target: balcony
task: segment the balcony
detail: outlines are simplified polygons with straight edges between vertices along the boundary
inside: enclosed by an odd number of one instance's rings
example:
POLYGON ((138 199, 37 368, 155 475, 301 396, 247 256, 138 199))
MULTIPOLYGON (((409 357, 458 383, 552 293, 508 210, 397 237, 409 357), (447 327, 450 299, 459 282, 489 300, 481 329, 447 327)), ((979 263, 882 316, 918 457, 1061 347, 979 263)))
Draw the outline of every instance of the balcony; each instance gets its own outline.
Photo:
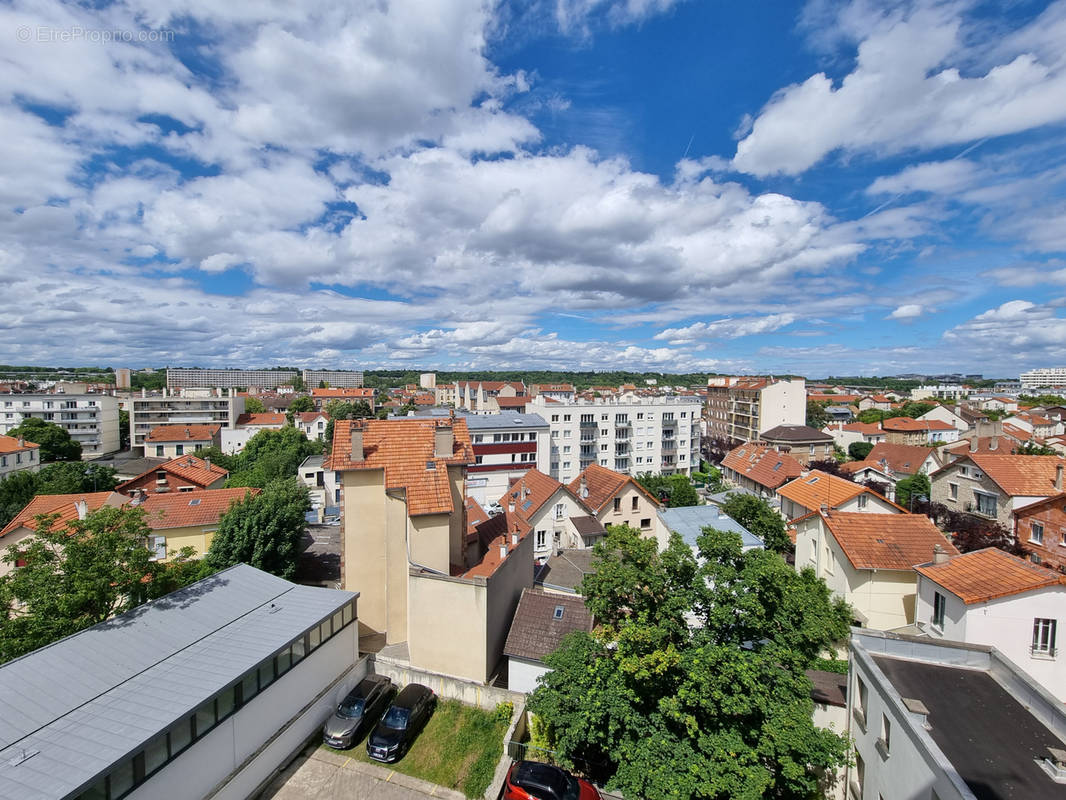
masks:
POLYGON ((665 430, 665 428, 676 428, 678 423, 676 419, 664 417, 662 421, 662 426, 665 430))
POLYGON ((674 452, 676 451, 676 441, 672 440, 663 440, 661 445, 661 449, 665 452, 667 451, 674 452))
POLYGON ((590 420, 581 420, 579 424, 579 428, 589 428, 594 429, 598 427, 598 424, 595 419, 590 420))

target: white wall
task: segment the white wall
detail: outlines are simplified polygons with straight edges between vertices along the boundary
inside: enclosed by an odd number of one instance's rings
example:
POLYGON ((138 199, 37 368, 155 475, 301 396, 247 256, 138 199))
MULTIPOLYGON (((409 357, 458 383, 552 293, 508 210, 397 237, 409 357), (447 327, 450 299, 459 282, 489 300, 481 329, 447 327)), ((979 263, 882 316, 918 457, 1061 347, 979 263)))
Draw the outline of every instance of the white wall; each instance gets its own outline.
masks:
POLYGON ((511 691, 529 693, 537 687, 537 679, 550 671, 543 663, 536 663, 513 657, 508 658, 508 687, 511 691))
POLYGON ((761 390, 760 416, 758 431, 760 435, 779 425, 804 425, 806 418, 806 395, 804 379, 797 378, 790 380, 781 380, 761 390))

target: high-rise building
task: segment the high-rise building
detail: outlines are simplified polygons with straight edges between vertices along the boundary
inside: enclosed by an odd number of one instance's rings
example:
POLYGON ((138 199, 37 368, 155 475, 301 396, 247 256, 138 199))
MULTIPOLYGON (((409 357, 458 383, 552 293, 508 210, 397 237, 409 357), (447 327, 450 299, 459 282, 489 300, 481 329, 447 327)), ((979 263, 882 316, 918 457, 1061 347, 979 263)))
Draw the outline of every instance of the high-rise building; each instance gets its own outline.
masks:
POLYGON ((361 388, 364 384, 364 373, 360 371, 348 371, 314 370, 306 369, 301 372, 305 388, 310 389, 320 386, 323 382, 330 388, 361 388))
POLYGON ((72 439, 82 445, 82 459, 94 459, 120 450, 118 398, 104 394, 22 394, 5 396, 0 402, 0 433, 5 434, 20 424, 23 419, 32 417, 56 424, 68 432, 72 439))
POLYGON ((172 389, 177 388, 236 388, 240 387, 275 388, 280 385, 291 383, 298 374, 296 370, 255 370, 167 368, 167 387, 172 389))
POLYGON ((1066 387, 1066 366, 1056 368, 1039 368, 1021 374, 1019 379, 1022 390, 1050 388, 1061 389, 1066 387))
POLYGON ((146 438, 152 429, 160 425, 187 425, 218 424, 224 429, 233 429, 236 425, 237 417, 245 411, 245 398, 233 394, 232 390, 224 395, 221 390, 199 389, 188 389, 175 393, 164 390, 162 395, 149 396, 143 392, 140 397, 135 396, 129 401, 131 448, 143 450, 146 438))
POLYGON ((806 419, 806 401, 805 382, 803 378, 781 378, 754 376, 715 376, 708 379, 706 412, 708 436, 741 442, 758 440, 763 433, 779 425, 803 425, 806 419))

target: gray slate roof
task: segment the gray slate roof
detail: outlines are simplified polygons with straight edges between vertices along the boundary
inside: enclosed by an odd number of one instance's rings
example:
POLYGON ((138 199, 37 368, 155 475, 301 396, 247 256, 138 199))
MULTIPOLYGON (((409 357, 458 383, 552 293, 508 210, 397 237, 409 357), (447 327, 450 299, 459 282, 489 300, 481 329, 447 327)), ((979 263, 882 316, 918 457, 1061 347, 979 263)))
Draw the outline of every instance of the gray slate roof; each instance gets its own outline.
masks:
POLYGON ((805 425, 779 425, 761 434, 760 439, 769 442, 781 441, 786 442, 825 442, 832 441, 833 437, 821 431, 805 425))
POLYGON ((606 528, 594 517, 584 515, 579 516, 573 516, 569 519, 579 534, 583 536, 606 535, 606 528))
POLYGON ((499 429, 516 430, 534 428, 542 428, 546 430, 549 426, 546 420, 538 414, 505 411, 498 414, 474 414, 465 416, 468 430, 499 429))
POLYGON ((534 661, 542 661, 544 657, 558 648, 564 636, 575 631, 592 631, 593 619, 582 598, 545 592, 541 590, 528 588, 523 590, 504 649, 504 655, 534 661), (557 617, 557 609, 562 609, 561 616, 557 617))
POLYGON ((720 531, 730 531, 740 534, 743 549, 760 548, 764 545, 761 540, 714 505, 697 506, 670 508, 658 511, 658 516, 667 529, 678 533, 690 547, 695 547, 703 528, 708 526, 720 531))
POLYGON ((141 749, 144 744, 293 639, 358 596, 354 593, 298 585, 242 564, 0 666, 0 798, 15 800, 59 799, 86 786, 115 763, 141 749), (23 752, 36 754, 16 765, 11 762, 23 752))
POLYGON ((585 575, 593 573, 592 564, 593 551, 589 549, 565 549, 556 554, 554 552, 535 574, 535 583, 553 587, 575 591, 582 581, 585 575))

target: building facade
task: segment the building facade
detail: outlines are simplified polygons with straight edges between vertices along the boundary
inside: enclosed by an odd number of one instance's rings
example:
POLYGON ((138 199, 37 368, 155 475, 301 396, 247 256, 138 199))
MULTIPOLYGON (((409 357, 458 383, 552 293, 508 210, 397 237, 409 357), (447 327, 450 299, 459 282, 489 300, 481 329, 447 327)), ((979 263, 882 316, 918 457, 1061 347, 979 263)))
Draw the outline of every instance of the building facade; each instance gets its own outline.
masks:
POLYGON ((224 396, 220 390, 197 388, 174 393, 165 389, 161 395, 150 396, 143 392, 140 397, 133 397, 128 403, 130 418, 130 449, 144 451, 146 437, 153 428, 162 425, 185 425, 218 424, 224 429, 235 429, 238 417, 245 411, 245 397, 237 396, 231 389, 224 396))
POLYGON ((713 438, 723 438, 740 442, 758 440, 763 432, 780 425, 803 425, 806 418, 806 395, 804 378, 714 376, 708 379, 706 407, 707 435, 713 438))
POLYGON ((317 387, 324 382, 330 387, 337 388, 362 388, 364 383, 364 372, 358 371, 314 370, 306 369, 301 373, 305 386, 309 389, 317 387))
POLYGON ((589 465, 595 464, 623 474, 634 475, 646 472, 666 474, 688 474, 698 469, 700 461, 700 422, 701 402, 699 397, 604 398, 566 403, 548 402, 541 397, 534 398, 527 407, 548 421, 551 440, 548 474, 567 484, 589 465))
POLYGON ((290 384, 299 373, 294 370, 253 370, 168 368, 166 386, 170 389, 199 388, 275 388, 280 385, 290 384))
POLYGON ((471 414, 465 418, 471 438, 475 461, 467 470, 466 493, 483 505, 496 501, 506 491, 512 480, 520 477, 532 467, 546 474, 549 470, 551 449, 549 425, 541 415, 507 413, 480 415, 471 414))
POLYGON ((21 438, 11 437, 0 435, 0 482, 15 472, 25 471, 36 472, 40 469, 40 446, 21 438))
POLYGON ((1042 368, 1031 370, 1020 375, 1019 379, 1022 391, 1044 389, 1061 389, 1066 388, 1066 366, 1056 368, 1042 368))
POLYGON ((38 418, 57 425, 65 430, 82 448, 82 460, 94 459, 120 450, 119 421, 119 406, 117 397, 103 394, 70 395, 66 394, 24 394, 7 396, 0 403, 0 435, 16 427, 26 418, 38 418))

